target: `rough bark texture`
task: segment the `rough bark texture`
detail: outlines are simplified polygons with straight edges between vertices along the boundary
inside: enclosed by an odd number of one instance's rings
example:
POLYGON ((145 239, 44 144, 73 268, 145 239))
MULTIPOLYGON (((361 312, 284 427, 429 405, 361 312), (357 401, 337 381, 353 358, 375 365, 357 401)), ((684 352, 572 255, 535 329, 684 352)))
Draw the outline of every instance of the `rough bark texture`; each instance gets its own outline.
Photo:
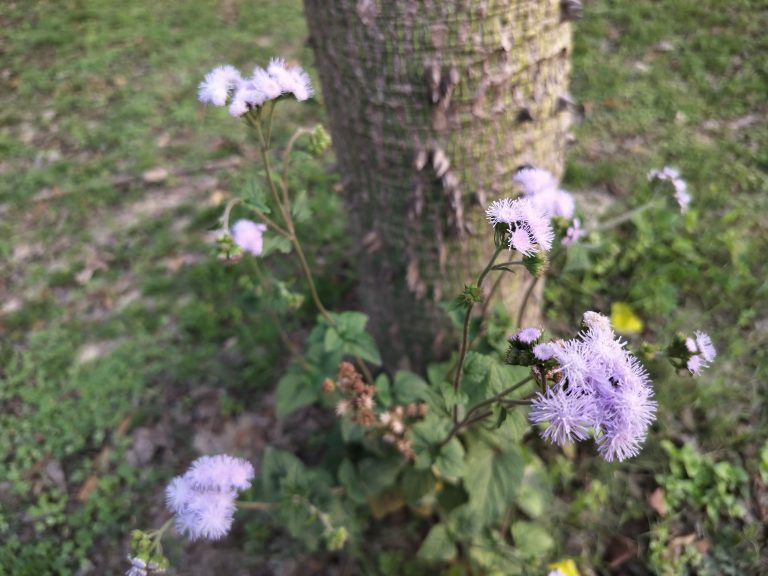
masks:
MULTIPOLYGON (((566 95, 569 73, 570 29, 558 0, 305 0, 305 8, 353 232, 360 241, 361 298, 388 365, 423 369, 426 360, 443 355, 451 337, 439 303, 456 295, 483 267, 492 249, 492 234, 484 220, 484 207, 495 198, 517 194, 512 178, 517 167, 528 162, 561 175, 569 116, 560 97, 566 95)), ((509 286, 509 275, 502 295, 514 314, 522 286, 509 286)))

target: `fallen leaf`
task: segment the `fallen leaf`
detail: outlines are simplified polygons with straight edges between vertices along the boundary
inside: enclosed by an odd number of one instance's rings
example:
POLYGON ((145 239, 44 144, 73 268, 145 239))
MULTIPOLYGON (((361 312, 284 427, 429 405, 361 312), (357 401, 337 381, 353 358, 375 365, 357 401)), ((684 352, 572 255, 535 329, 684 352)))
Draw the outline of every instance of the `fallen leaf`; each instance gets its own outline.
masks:
POLYGON ((169 174, 168 170, 162 167, 158 167, 147 171, 143 173, 142 178, 146 183, 159 183, 164 181, 168 178, 169 174))
POLYGON ((667 511, 666 507, 665 496, 664 490, 660 487, 657 487, 648 497, 648 503, 651 507, 654 510, 661 516, 665 516, 667 511))

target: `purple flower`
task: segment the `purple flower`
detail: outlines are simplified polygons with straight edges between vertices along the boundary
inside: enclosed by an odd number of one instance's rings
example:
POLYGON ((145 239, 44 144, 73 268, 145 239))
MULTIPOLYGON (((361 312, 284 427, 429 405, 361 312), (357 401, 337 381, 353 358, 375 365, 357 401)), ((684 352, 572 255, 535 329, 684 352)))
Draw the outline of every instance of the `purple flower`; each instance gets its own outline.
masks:
POLYGON ((534 423, 538 424, 547 423, 546 427, 541 436, 560 446, 564 444, 586 439, 594 421, 594 405, 588 397, 574 393, 569 393, 561 389, 557 390, 550 388, 544 394, 538 393, 532 404, 529 419, 534 423))
POLYGON ((562 238, 561 243, 563 245, 570 245, 575 243, 584 235, 584 231, 581 227, 581 222, 579 218, 574 218, 571 225, 567 230, 565 236, 562 238))
POLYGON ((492 226, 501 224, 509 227, 509 247, 516 250, 526 256, 530 256, 540 250, 547 251, 551 249, 554 234, 548 216, 535 207, 530 200, 526 199, 513 200, 505 198, 493 202, 486 210, 487 219, 492 226))
POLYGON ((554 357, 557 347, 555 343, 549 342, 544 342, 546 343, 541 343, 534 346, 533 349, 534 356, 541 361, 547 361, 554 357))
POLYGON ((168 509, 176 515, 176 527, 179 532, 186 535, 192 540, 203 538, 214 540, 219 539, 229 532, 234 517, 236 492, 249 488, 254 472, 252 465, 244 460, 224 455, 201 457, 194 462, 186 473, 173 479, 166 489, 166 502, 168 509))
POLYGON ((250 253, 255 256, 259 256, 262 252, 263 248, 263 234, 267 229, 266 225, 247 220, 238 220, 232 228, 232 237, 236 244, 243 250, 250 253))
POLYGON ((547 214, 551 217, 563 217, 568 219, 572 218, 575 210, 575 202, 572 195, 567 191, 559 189, 556 180, 552 174, 545 170, 533 167, 527 167, 519 170, 512 179, 520 185, 524 196, 532 201, 535 207, 540 211, 547 214))
POLYGON ((583 321, 585 330, 574 339, 535 346, 534 353, 540 359, 554 358, 558 363, 556 383, 534 400, 530 418, 533 423, 549 422, 543 436, 558 444, 568 441, 585 439, 588 427, 594 429, 599 452, 607 461, 622 460, 637 454, 655 417, 656 403, 652 400, 653 392, 648 375, 641 363, 625 349, 624 343, 615 336, 608 318, 595 312, 586 312, 583 321))
POLYGON ((510 337, 510 341, 516 341, 525 344, 531 344, 537 340, 541 337, 541 331, 537 328, 530 327, 519 330, 517 333, 510 337))
POLYGON ((697 375, 713 361, 717 354, 716 350, 709 336, 705 333, 701 331, 695 331, 693 338, 687 338, 685 342, 687 350, 692 354, 687 363, 687 367, 693 375, 697 375))
POLYGON ((534 195, 551 192, 557 189, 557 181, 551 173, 545 170, 529 166, 518 170, 512 180, 519 184, 524 195, 534 195))

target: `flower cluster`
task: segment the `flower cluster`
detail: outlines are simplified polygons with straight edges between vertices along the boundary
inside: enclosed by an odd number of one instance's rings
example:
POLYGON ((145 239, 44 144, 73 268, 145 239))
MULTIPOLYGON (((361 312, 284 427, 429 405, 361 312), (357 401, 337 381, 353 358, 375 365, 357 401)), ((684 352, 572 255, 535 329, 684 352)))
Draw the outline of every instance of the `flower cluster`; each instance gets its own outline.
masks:
POLYGON ((229 103, 229 111, 232 116, 239 117, 271 100, 274 100, 285 94, 292 94, 298 101, 308 100, 314 93, 309 76, 300 66, 288 67, 282 58, 272 58, 266 70, 260 67, 255 68, 251 77, 245 79, 236 68, 230 65, 216 67, 206 75, 198 90, 198 98, 200 102, 222 107, 229 103))
POLYGON ((651 170, 648 175, 648 181, 658 180, 670 182, 675 190, 674 195, 682 213, 686 212, 691 201, 691 197, 687 190, 687 183, 681 178, 678 170, 669 166, 665 166, 662 170, 651 170))
POLYGON ((516 250, 525 256, 532 256, 541 251, 550 251, 554 235, 548 214, 544 212, 530 200, 526 198, 513 200, 508 198, 504 198, 493 202, 486 210, 486 217, 492 226, 503 226, 507 228, 509 248, 516 250))
POLYGON ((404 458, 410 459, 414 456, 406 422, 406 418, 423 418, 426 414, 428 407, 424 404, 410 403, 412 404, 394 406, 387 411, 379 414, 379 423, 384 432, 382 436, 383 440, 394 445, 404 458))
POLYGON ((592 311, 584 314, 585 329, 574 339, 537 344, 533 349, 535 356, 542 362, 554 361, 548 375, 553 382, 544 393, 538 393, 532 404, 530 419, 535 424, 547 424, 542 436, 558 445, 586 439, 593 432, 598 445, 598 451, 607 461, 622 460, 637 455, 655 416, 656 403, 652 400, 653 392, 647 373, 638 360, 624 348, 624 344, 615 336, 608 318, 592 311))
POLYGON ((700 374, 701 370, 707 367, 715 359, 717 352, 709 336, 705 333, 701 331, 694 331, 694 338, 688 337, 685 341, 685 345, 689 353, 691 354, 687 361, 687 367, 691 374, 696 375, 700 374))
POLYGON ((186 473, 173 479, 166 489, 166 501, 168 509, 176 515, 175 525, 179 532, 186 535, 193 541, 202 538, 217 540, 228 533, 232 525, 235 508, 235 500, 238 491, 248 489, 254 476, 253 466, 245 460, 225 455, 204 456, 194 461, 186 473))
POLYGON ((337 382, 343 397, 336 405, 336 415, 341 416, 349 416, 352 422, 365 427, 373 426, 376 421, 376 416, 373 410, 374 406, 373 396, 375 392, 375 386, 366 384, 363 378, 350 362, 342 362, 339 367, 339 372, 337 382))
POLYGON ((545 170, 533 167, 527 166, 518 170, 513 179, 520 187, 524 197, 530 199, 536 208, 552 217, 561 217, 569 220, 573 217, 575 209, 575 202, 573 196, 568 192, 559 188, 556 180, 552 174, 545 170))

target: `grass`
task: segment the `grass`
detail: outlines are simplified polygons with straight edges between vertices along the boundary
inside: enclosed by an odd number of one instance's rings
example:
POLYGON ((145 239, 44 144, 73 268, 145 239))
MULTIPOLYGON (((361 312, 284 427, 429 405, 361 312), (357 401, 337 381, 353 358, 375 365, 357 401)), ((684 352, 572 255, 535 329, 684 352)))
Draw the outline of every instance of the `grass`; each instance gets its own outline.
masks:
MULTIPOLYGON (((254 164, 254 149, 221 111, 203 110, 192 98, 203 73, 226 61, 245 69, 276 54, 310 64, 300 2, 130 2, 119 8, 105 0, 7 3, 0 9, 3 63, 0 91, 0 330, 4 333, 0 350, 0 573, 29 574, 111 573, 122 570, 129 528, 156 524, 161 506, 157 488, 189 460, 193 434, 200 426, 218 430, 240 414, 254 410, 282 372, 286 358, 271 322, 263 320, 268 298, 251 283, 248 266, 225 267, 211 258, 208 231, 216 226, 224 197, 248 182, 241 170, 254 164), (168 172, 158 183, 147 182, 141 175, 159 167, 168 172), (136 449, 143 434, 160 440, 142 452, 136 449), (241 167, 216 169, 214 162, 228 162, 242 157, 241 167)), ((682 505, 656 517, 643 498, 657 475, 668 486, 689 486, 682 471, 676 477, 660 439, 693 444, 712 470, 719 460, 745 469, 753 480, 760 476, 755 461, 768 433, 764 407, 768 358, 766 240, 768 176, 768 64, 764 58, 768 15, 758 0, 635 2, 587 2, 584 19, 576 26, 572 92, 587 110, 569 157, 565 184, 570 190, 598 189, 636 204, 641 199, 648 170, 670 164, 679 167, 695 197, 681 234, 672 236, 668 223, 639 219, 620 229, 622 244, 607 244, 592 255, 595 270, 569 273, 563 291, 549 285, 557 322, 616 301, 627 301, 653 331, 706 328, 720 350, 720 362, 698 386, 661 372, 657 377, 661 419, 644 457, 631 467, 586 469, 569 460, 559 461, 565 479, 559 489, 572 504, 564 549, 598 565, 608 542, 641 518, 640 562, 684 567, 699 562, 714 574, 757 566, 750 544, 761 535, 738 536, 744 520, 730 516, 707 519, 705 510, 682 505), (703 555, 687 545, 685 559, 667 559, 671 543, 698 521, 713 546, 703 555), (585 543, 584 524, 599 534, 585 543)), ((322 116, 320 105, 286 106, 276 139, 322 116)), ((339 267, 342 232, 339 221, 327 232, 313 232, 309 245, 339 267)), ((316 208, 331 222, 335 213, 332 176, 308 166, 311 187, 324 193, 316 208)), ((345 288, 326 280, 320 288, 331 305, 345 300, 345 288)), ((304 316, 288 327, 300 339, 304 316)))

